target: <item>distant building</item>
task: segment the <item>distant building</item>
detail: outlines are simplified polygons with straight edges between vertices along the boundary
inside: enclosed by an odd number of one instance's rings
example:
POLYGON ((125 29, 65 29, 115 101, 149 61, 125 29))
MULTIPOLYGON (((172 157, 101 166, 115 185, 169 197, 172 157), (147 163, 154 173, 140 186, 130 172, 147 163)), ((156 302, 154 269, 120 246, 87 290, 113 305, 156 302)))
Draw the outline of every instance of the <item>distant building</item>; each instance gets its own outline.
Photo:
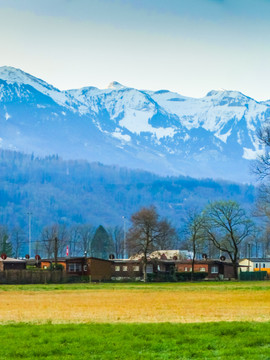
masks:
POLYGON ((241 269, 241 271, 267 271, 268 274, 270 274, 270 258, 244 258, 239 261, 239 269, 241 269))
POLYGON ((89 276, 91 279, 91 281, 107 281, 111 280, 111 261, 92 257, 78 257, 74 258, 70 258, 66 259, 66 273, 71 276, 89 276))
MULTIPOLYGON (((125 259, 121 260, 112 260, 112 280, 141 280, 143 276, 143 262, 139 259, 125 259)), ((234 278, 234 275, 232 263, 228 261, 212 260, 195 260, 195 272, 207 273, 207 279, 219 279, 221 280, 234 278)), ((149 257, 146 272, 149 274, 156 274, 160 273, 167 274, 171 274, 175 272, 183 273, 192 271, 192 261, 187 259, 185 260, 179 260, 163 259, 162 257, 159 259, 149 257)))
POLYGON ((0 258, 0 271, 9 270, 21 270, 26 269, 26 260, 22 260, 8 257, 5 259, 0 258))

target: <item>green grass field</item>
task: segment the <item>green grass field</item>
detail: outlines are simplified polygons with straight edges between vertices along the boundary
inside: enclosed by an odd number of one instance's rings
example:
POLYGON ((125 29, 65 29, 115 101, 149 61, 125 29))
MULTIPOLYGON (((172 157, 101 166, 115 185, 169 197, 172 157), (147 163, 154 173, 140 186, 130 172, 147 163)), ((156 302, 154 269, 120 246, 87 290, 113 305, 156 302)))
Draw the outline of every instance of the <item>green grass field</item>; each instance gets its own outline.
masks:
MULTIPOLYGON (((167 299, 167 293, 170 298, 176 294, 177 304, 187 297, 192 299, 195 295, 200 308, 194 307, 198 313, 202 305, 199 295, 206 296, 207 312, 224 311, 224 306, 230 309, 232 299, 239 298, 239 311, 244 314, 250 310, 252 320, 253 313, 258 307, 265 315, 270 307, 269 295, 270 282, 221 282, 145 284, 139 283, 113 284, 56 284, 40 285, 0 285, 1 311, 13 312, 15 303, 15 311, 19 311, 24 297, 28 301, 24 303, 32 306, 30 313, 34 315, 39 311, 45 312, 45 319, 50 319, 51 313, 55 311, 56 305, 61 308, 63 299, 76 299, 77 303, 72 302, 75 311, 77 306, 83 309, 79 323, 70 323, 68 315, 64 312, 65 317, 63 323, 54 324, 50 321, 26 320, 3 321, 0 327, 0 360, 11 359, 97 359, 103 360, 110 359, 154 359, 174 360, 179 359, 233 359, 254 360, 259 359, 270 360, 270 321, 252 321, 230 321, 202 322, 198 315, 189 313, 195 321, 191 323, 173 323, 154 321, 147 323, 139 323, 135 315, 135 322, 129 323, 120 322, 108 323, 84 322, 84 312, 89 315, 89 308, 83 308, 86 295, 90 300, 94 294, 96 299, 95 307, 100 307, 105 295, 109 295, 110 303, 114 304, 111 309, 124 311, 125 303, 125 297, 121 304, 112 300, 117 295, 131 294, 135 305, 139 297, 156 302, 160 299, 167 299), (60 299, 61 303, 49 302, 52 297, 60 299), (217 303, 216 299, 224 299, 224 303, 217 303), (45 308, 38 308, 42 300, 45 308), (244 305, 243 299, 247 300, 244 305), (246 299, 248 294, 250 298, 246 299)), ((157 308, 162 312, 164 322, 169 312, 174 313, 175 309, 160 301, 157 308)), ((149 302, 144 310, 148 311, 153 308, 154 303, 149 302)), ((25 313, 27 309, 22 307, 21 311, 25 313)), ((4 314, 0 314, 4 318, 4 314)))
POLYGON ((177 291, 186 291, 209 290, 207 291, 216 290, 221 291, 232 290, 239 291, 250 290, 255 291, 266 290, 270 290, 270 281, 244 281, 240 282, 236 281, 230 281, 226 282, 218 281, 213 281, 211 282, 198 282, 190 283, 192 282, 170 283, 148 283, 138 282, 116 283, 108 282, 110 283, 85 283, 63 284, 46 284, 12 285, 0 285, 0 291, 16 291, 20 290, 27 291, 35 291, 80 290, 121 290, 166 291, 170 290, 177 291))
POLYGON ((247 360, 270 359, 270 323, 223 323, 191 324, 171 324, 167 323, 159 324, 93 324, 45 325, 11 324, 0 327, 1 359, 109 359, 156 359, 242 359, 247 360))

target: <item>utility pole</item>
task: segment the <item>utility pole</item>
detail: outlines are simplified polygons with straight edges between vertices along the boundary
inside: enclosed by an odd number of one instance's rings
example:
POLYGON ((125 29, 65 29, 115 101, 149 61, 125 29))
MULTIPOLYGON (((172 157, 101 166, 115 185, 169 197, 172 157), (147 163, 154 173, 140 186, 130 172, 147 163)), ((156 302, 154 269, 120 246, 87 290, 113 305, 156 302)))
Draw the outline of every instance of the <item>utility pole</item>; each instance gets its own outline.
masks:
POLYGON ((251 251, 251 245, 252 244, 248 243, 248 271, 250 271, 250 265, 251 251))
POLYGON ((29 241, 29 256, 31 259, 31 220, 32 212, 29 211, 27 214, 28 214, 28 225, 29 241))
POLYGON ((56 269, 58 254, 58 240, 57 236, 55 236, 54 243, 54 255, 55 269, 56 269))

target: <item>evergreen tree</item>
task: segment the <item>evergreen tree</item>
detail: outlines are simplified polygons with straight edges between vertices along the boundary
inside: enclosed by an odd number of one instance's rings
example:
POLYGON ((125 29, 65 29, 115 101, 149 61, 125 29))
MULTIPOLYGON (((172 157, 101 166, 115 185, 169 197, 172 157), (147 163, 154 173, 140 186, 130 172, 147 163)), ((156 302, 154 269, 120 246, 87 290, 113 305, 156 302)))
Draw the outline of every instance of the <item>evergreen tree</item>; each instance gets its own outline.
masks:
POLYGON ((101 224, 97 229, 94 235, 91 246, 91 256, 104 259, 108 259, 110 253, 113 253, 114 247, 112 240, 105 229, 101 224))
POLYGON ((9 236, 7 228, 4 226, 0 226, 0 254, 4 253, 5 254, 9 257, 13 256, 12 255, 12 245, 9 241, 9 236))

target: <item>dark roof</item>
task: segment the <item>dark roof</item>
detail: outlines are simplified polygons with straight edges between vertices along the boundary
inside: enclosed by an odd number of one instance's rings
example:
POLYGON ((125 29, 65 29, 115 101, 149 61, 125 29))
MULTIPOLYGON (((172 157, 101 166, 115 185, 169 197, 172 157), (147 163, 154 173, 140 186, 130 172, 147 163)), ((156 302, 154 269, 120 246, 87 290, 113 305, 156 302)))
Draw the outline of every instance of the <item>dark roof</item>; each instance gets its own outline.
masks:
POLYGON ((268 258, 249 258, 245 257, 247 258, 240 259, 240 261, 247 260, 249 260, 253 262, 270 262, 270 257, 268 258))

